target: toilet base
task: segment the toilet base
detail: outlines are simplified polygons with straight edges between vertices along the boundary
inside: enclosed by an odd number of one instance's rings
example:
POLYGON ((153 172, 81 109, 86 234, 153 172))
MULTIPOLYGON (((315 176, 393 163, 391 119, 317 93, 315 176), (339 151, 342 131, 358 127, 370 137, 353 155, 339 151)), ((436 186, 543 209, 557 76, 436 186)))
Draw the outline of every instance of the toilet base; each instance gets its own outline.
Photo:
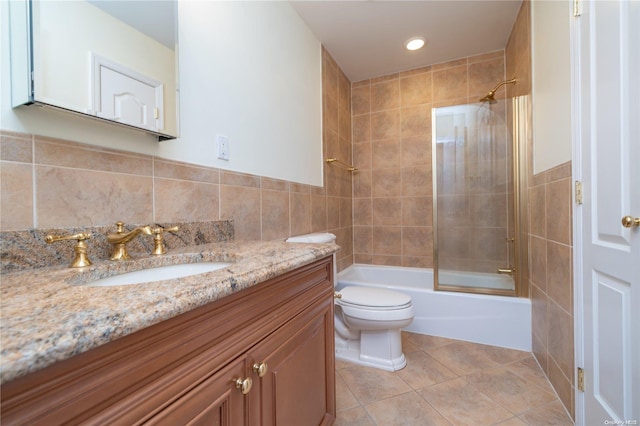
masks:
POLYGON ((403 369, 406 365, 406 359, 402 351, 400 329, 394 330, 372 331, 362 331, 359 339, 344 339, 336 333, 335 340, 335 356, 337 360, 341 360, 365 366, 377 368, 388 371, 395 371, 403 369))

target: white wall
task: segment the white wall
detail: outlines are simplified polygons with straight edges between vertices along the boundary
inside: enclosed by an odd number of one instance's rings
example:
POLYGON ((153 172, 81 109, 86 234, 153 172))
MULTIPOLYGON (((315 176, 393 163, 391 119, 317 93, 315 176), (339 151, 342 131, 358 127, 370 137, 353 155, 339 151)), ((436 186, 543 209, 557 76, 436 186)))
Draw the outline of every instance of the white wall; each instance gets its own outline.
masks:
POLYGON ((156 143, 153 137, 131 130, 60 112, 37 107, 11 108, 8 27, 8 2, 0 0, 0 29, 2 33, 0 84, 0 129, 25 132, 147 154, 192 163, 321 186, 322 182, 322 150, 321 45, 287 2, 179 2, 180 116, 180 139, 156 143), (229 137, 231 157, 228 162, 217 159, 214 140, 217 133, 229 137))
POLYGON ((572 156, 571 133, 571 80, 570 57, 570 30, 571 1, 532 0, 531 5, 532 33, 532 64, 533 170, 534 174, 540 173, 571 160, 572 156))

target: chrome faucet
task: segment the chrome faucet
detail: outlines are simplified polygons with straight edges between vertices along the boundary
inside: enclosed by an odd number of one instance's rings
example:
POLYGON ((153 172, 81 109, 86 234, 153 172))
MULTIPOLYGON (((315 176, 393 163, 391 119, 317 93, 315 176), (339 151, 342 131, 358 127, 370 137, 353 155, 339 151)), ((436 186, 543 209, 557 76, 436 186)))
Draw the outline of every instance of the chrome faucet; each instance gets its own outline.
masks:
POLYGON ((141 234, 150 235, 152 234, 152 228, 149 226, 138 227, 129 232, 124 232, 124 222, 116 222, 117 230, 115 234, 108 234, 106 238, 109 243, 113 245, 112 253, 110 259, 113 260, 124 260, 131 259, 127 251, 126 244, 132 240, 132 239, 141 234))

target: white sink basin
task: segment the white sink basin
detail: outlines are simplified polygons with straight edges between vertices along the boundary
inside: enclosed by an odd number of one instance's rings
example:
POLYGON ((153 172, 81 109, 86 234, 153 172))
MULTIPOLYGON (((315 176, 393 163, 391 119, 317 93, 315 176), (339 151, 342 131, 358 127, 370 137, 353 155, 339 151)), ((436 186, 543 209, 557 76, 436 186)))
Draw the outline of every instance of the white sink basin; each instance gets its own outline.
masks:
POLYGON ((214 262, 199 262, 201 263, 180 264, 151 268, 142 270, 124 273, 100 279, 85 284, 86 286, 97 287, 129 285, 159 281, 186 277, 205 273, 228 267, 232 263, 214 262))

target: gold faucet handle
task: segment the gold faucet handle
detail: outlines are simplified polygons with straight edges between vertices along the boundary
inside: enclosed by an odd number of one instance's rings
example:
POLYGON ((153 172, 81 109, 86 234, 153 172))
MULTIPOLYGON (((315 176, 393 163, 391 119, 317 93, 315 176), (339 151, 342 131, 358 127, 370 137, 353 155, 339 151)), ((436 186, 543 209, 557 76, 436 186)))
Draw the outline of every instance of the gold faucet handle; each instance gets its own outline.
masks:
POLYGON ((163 242, 164 233, 169 232, 177 232, 179 229, 178 225, 173 227, 167 228, 158 227, 151 230, 154 235, 154 249, 152 253, 154 255, 161 255, 166 254, 166 249, 163 242))
POLYGON ((48 235, 45 237, 45 241, 50 244, 55 242, 67 240, 76 240, 77 242, 74 247, 75 257, 69 266, 74 268, 83 267, 91 265, 92 263, 88 257, 87 252, 88 247, 85 241, 91 237, 91 233, 79 233, 74 235, 64 236, 60 236, 48 235))

